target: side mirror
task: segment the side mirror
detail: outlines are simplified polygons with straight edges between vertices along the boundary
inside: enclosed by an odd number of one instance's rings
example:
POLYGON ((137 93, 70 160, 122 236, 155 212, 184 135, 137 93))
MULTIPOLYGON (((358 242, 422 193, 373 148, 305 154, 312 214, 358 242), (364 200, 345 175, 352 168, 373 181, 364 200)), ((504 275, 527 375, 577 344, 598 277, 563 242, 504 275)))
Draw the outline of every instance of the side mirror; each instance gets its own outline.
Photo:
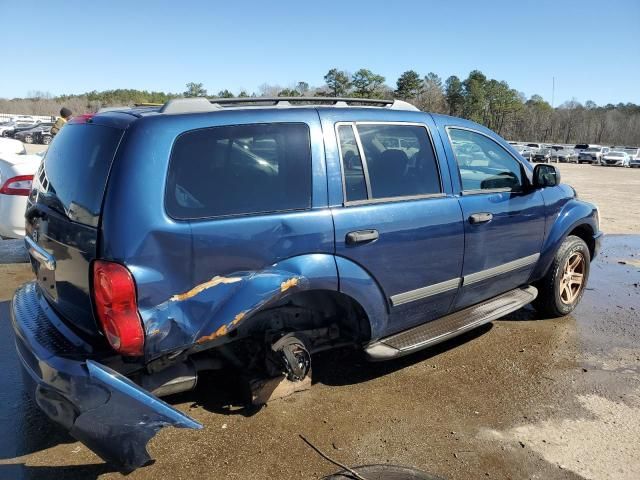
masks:
POLYGON ((550 164, 538 164, 534 167, 533 178, 533 184, 534 188, 552 187, 560 184, 561 180, 560 171, 554 166, 550 164))

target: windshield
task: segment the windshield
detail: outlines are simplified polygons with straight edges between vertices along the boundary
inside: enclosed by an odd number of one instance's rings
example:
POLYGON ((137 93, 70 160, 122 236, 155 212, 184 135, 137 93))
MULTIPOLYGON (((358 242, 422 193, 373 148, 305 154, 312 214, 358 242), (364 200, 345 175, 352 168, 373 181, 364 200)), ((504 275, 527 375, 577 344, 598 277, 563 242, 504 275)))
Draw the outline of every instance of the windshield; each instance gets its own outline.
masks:
POLYGON ((621 152, 611 152, 606 156, 613 157, 624 157, 625 153, 621 152))
POLYGON ((601 148, 591 147, 592 148, 588 148, 584 151, 589 152, 597 152, 601 151, 601 148))

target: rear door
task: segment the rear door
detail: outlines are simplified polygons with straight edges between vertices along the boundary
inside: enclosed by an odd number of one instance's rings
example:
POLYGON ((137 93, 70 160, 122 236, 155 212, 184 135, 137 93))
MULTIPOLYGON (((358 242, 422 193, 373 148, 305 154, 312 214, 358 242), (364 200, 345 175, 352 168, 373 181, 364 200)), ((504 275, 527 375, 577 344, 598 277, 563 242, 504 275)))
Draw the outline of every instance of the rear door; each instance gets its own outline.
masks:
POLYGON ((28 203, 26 227, 26 240, 34 270, 41 290, 47 299, 65 319, 86 333, 97 334, 97 327, 93 317, 89 288, 90 263, 95 257, 102 200, 111 164, 123 133, 123 129, 83 122, 68 124, 63 128, 52 143, 34 179, 28 203))
MULTIPOLYGON (((460 278, 464 238, 460 208, 457 201, 449 192, 450 183, 446 168, 442 168, 440 160, 444 155, 440 143, 434 143, 431 133, 434 126, 430 116, 412 112, 387 112, 369 109, 343 111, 326 109, 320 111, 327 144, 327 159, 338 158, 337 169, 341 183, 330 180, 336 176, 329 172, 330 192, 340 185, 338 192, 333 192, 334 205, 332 210, 336 235, 336 254, 358 264, 376 280, 387 298, 390 316, 387 334, 406 329, 446 314, 458 289, 460 278)), ((329 169, 333 169, 334 162, 329 161, 329 169)))
POLYGON ((462 288, 454 306, 456 311, 527 283, 532 270, 538 259, 545 231, 545 207, 541 191, 528 188, 526 167, 500 143, 486 132, 465 127, 449 126, 444 129, 446 147, 452 160, 451 164, 458 178, 454 178, 464 220, 465 240, 463 276, 462 288))

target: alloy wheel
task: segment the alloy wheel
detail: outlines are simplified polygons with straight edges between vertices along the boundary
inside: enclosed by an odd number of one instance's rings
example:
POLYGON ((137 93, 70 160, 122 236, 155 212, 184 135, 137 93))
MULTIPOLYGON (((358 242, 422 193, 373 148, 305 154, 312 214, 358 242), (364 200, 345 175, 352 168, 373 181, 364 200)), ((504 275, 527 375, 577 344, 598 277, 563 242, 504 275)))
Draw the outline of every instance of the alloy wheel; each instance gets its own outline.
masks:
POLYGON ((585 280, 585 258, 581 252, 576 251, 571 254, 565 263, 561 280, 560 281, 560 298, 563 303, 568 305, 573 303, 580 295, 584 286, 585 280))

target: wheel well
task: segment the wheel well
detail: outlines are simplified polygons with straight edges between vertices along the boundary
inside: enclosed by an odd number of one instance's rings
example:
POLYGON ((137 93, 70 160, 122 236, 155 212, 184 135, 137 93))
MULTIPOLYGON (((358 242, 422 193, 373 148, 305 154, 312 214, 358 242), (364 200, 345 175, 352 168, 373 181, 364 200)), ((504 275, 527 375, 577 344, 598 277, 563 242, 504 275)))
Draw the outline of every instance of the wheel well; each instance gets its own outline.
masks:
POLYGON ((593 258, 594 253, 595 249, 595 241, 593 237, 594 233, 591 227, 587 224, 583 224, 573 229, 569 234, 576 236, 582 239, 588 246, 591 258, 593 258))
POLYGON ((371 338, 371 331, 368 317, 362 306, 353 298, 342 293, 328 290, 312 290, 292 294, 266 310, 255 315, 261 320, 253 324, 259 329, 269 328, 268 318, 278 316, 275 312, 286 313, 286 326, 288 330, 303 330, 313 328, 327 327, 331 325, 338 325, 341 339, 359 344, 366 342, 371 338), (264 324, 263 319, 268 321, 264 324))

